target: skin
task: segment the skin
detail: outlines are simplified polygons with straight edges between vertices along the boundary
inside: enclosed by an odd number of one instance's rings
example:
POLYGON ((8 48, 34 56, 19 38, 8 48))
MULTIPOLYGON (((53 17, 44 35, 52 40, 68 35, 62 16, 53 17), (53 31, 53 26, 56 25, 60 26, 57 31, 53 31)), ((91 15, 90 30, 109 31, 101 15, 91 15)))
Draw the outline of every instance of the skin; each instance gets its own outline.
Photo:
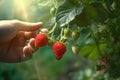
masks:
POLYGON ((36 35, 37 30, 42 26, 42 22, 34 23, 25 22, 17 20, 6 20, 4 21, 0 21, 0 62, 15 63, 25 61, 31 58, 32 57, 32 53, 36 50, 34 43, 35 39, 34 38, 36 35))

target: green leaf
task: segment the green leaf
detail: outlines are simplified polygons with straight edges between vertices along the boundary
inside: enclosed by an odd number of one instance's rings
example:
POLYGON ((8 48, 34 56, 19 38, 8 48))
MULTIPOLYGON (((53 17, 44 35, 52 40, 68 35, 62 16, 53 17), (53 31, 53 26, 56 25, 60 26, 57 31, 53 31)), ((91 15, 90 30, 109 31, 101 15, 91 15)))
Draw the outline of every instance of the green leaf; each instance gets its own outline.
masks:
MULTIPOLYGON (((97 48, 96 46, 89 55, 88 58, 91 59, 98 59, 100 55, 100 53, 97 48)), ((103 51, 105 47, 105 44, 100 44, 99 47, 100 51, 103 51)))
POLYGON ((86 40, 87 40, 90 35, 90 28, 88 27, 83 27, 81 28, 80 37, 77 42, 79 42, 77 43, 81 45, 80 46, 84 45, 86 40))
POLYGON ((88 57, 89 53, 92 52, 93 48, 94 49, 93 45, 85 45, 87 46, 83 46, 80 51, 80 54, 85 57, 88 57))
POLYGON ((108 17, 108 12, 103 5, 103 3, 99 2, 95 2, 91 4, 95 9, 97 11, 97 15, 98 15, 97 19, 99 22, 104 23, 104 22, 108 17))
POLYGON ((83 10, 83 6, 79 5, 81 4, 77 5, 72 3, 72 1, 66 0, 63 2, 64 3, 60 5, 57 10, 56 15, 56 20, 60 25, 61 27, 64 26, 70 22, 70 21, 74 20, 75 16, 79 15, 82 11, 83 10))
POLYGON ((90 4, 87 4, 85 8, 84 8, 87 15, 90 16, 91 19, 94 19, 98 16, 97 13, 96 9, 90 4))
MULTIPOLYGON (((100 55, 100 53, 97 48, 95 43, 93 44, 89 44, 82 47, 80 51, 80 54, 85 57, 89 59, 94 60, 98 59, 100 55)), ((100 51, 103 51, 105 48, 105 44, 101 43, 100 45, 99 43, 99 47, 100 51)))
POLYGON ((74 20, 70 22, 71 25, 76 24, 81 27, 82 26, 87 26, 91 24, 91 20, 89 15, 87 14, 85 10, 83 10, 81 14, 77 15, 74 20))
POLYGON ((107 5, 108 6, 110 7, 114 1, 115 0, 104 0, 104 1, 107 5))

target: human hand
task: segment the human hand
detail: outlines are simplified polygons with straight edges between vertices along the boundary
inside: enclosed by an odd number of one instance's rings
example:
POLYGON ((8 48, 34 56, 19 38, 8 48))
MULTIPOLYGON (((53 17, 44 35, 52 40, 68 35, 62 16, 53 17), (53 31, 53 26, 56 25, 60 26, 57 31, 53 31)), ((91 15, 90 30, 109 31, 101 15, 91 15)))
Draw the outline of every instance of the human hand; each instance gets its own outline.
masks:
POLYGON ((16 63, 19 62, 27 60, 31 58, 32 57, 32 53, 36 50, 34 43, 35 39, 34 38, 36 35, 36 31, 42 26, 42 22, 34 23, 25 22, 17 20, 8 20, 3 21, 0 21, 0 62, 16 63))

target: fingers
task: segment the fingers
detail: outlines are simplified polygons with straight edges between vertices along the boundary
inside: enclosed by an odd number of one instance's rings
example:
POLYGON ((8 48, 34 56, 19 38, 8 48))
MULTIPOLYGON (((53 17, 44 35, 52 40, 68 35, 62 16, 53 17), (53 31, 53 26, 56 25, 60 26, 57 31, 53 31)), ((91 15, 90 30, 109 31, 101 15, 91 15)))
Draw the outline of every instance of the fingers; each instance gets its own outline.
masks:
MULTIPOLYGON (((27 46, 24 47, 23 49, 23 54, 22 55, 21 61, 24 61, 30 59, 32 57, 32 55, 35 50, 38 49, 36 48, 34 43, 35 42, 35 39, 30 37, 35 37, 36 36, 36 32, 34 31, 33 32, 24 32, 24 35, 25 35, 26 40, 29 40, 29 42, 28 43, 27 46), (31 39, 30 38, 31 38, 31 39), (30 40, 29 39, 30 39, 30 40)), ((40 31, 48 33, 48 29, 43 29, 40 31)))
POLYGON ((23 53, 21 57, 21 61, 24 61, 29 59, 32 58, 33 53, 35 50, 34 42, 35 40, 34 38, 30 39, 29 43, 27 44, 29 45, 26 45, 23 49, 23 53))
POLYGON ((42 25, 42 22, 35 23, 31 23, 24 22, 20 23, 20 29, 24 31, 35 31, 39 29, 42 25))
POLYGON ((23 49, 23 53, 26 55, 30 55, 28 54, 32 55, 30 54, 35 51, 34 40, 34 38, 32 38, 31 40, 30 38, 29 44, 28 42, 28 46, 27 44, 23 49))
POLYGON ((36 48, 34 44, 35 40, 33 37, 31 40, 30 38, 29 47, 30 45, 33 49, 37 49, 36 48))
POLYGON ((32 58, 32 54, 28 46, 25 46, 23 49, 23 54, 21 54, 20 62, 23 61, 25 61, 32 58))
POLYGON ((34 32, 24 32, 25 39, 28 40, 31 38, 34 38, 36 35, 36 31, 32 31, 34 32))
POLYGON ((33 23, 20 21, 16 20, 14 23, 14 27, 15 26, 19 29, 17 30, 26 31, 35 31, 39 29, 42 25, 44 23, 41 22, 33 23))

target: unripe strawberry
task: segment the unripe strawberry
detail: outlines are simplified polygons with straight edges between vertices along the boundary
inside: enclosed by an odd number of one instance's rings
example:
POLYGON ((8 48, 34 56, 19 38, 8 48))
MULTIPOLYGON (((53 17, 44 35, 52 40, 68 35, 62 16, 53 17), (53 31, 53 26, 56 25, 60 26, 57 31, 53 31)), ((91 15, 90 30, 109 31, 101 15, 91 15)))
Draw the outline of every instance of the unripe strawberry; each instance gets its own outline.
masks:
POLYGON ((70 48, 72 48, 72 52, 76 55, 79 53, 80 49, 81 48, 77 45, 74 45, 70 48))
POLYGON ((66 46, 61 42, 57 42, 53 45, 52 49, 53 47, 53 51, 57 60, 60 60, 66 51, 66 46))
POLYGON ((72 34, 72 36, 73 40, 77 40, 80 36, 80 32, 73 31, 72 34))
POLYGON ((65 27, 64 32, 65 37, 69 36, 71 32, 69 29, 70 28, 66 28, 65 27))
POLYGON ((35 47, 38 47, 36 48, 46 46, 48 43, 48 39, 46 35, 42 33, 38 34, 35 38, 35 47))

